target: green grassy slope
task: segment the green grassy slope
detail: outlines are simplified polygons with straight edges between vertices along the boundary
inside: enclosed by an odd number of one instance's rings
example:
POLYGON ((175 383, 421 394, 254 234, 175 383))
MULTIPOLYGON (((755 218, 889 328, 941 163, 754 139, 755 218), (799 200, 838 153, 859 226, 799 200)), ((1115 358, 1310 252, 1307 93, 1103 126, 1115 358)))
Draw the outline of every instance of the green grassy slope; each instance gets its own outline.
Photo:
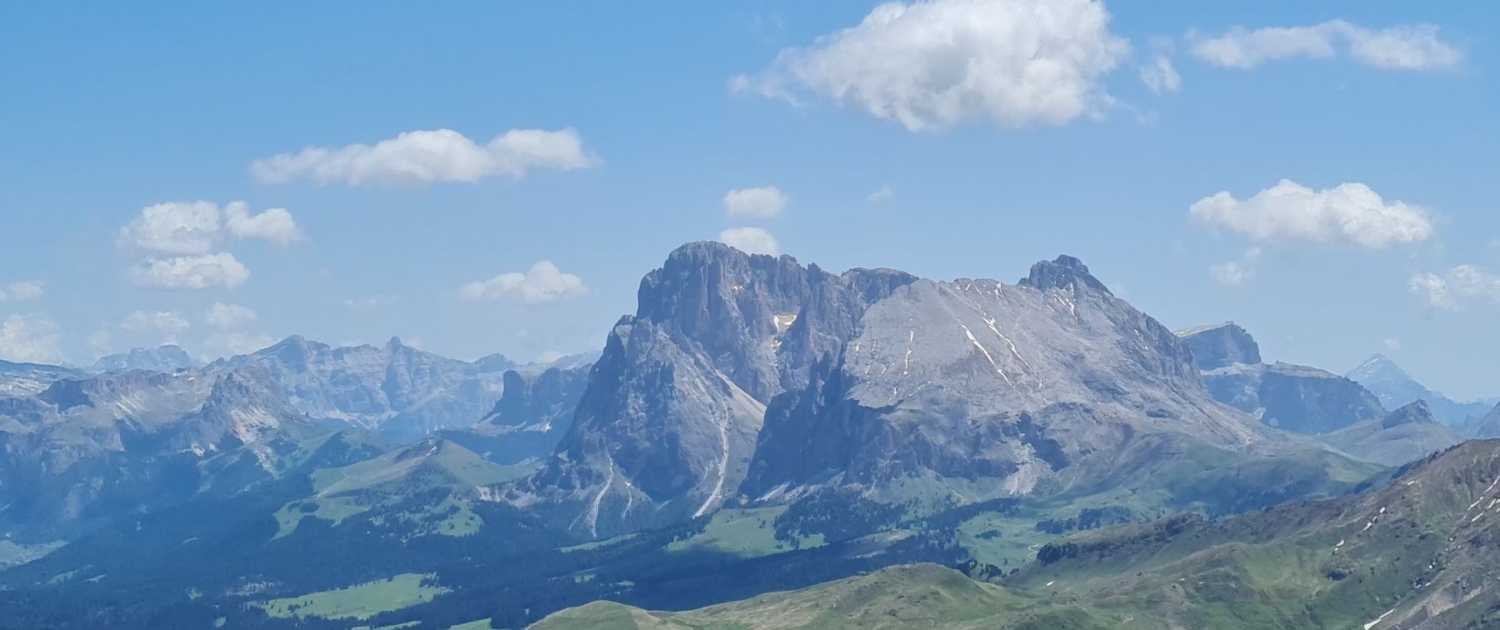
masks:
POLYGON ((1290 503, 1215 522, 1193 513, 1081 533, 1039 547, 1036 561, 1005 579, 1003 587, 980 583, 931 565, 899 567, 856 578, 683 613, 652 613, 602 602, 556 614, 535 626, 541 630, 594 627, 782 629, 881 627, 1040 629, 1356 629, 1367 630, 1484 628, 1500 622, 1500 468, 1500 441, 1467 443, 1408 467, 1387 484, 1356 495, 1321 501, 1290 503))

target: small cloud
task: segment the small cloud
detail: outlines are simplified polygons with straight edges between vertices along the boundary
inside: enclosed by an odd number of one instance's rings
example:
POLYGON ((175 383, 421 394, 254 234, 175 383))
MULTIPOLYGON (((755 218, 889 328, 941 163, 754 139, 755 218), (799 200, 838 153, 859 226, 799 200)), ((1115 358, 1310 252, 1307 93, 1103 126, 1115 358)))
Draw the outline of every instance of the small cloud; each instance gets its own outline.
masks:
POLYGON ((347 308, 359 310, 369 310, 377 308, 390 302, 391 298, 387 296, 376 295, 372 295, 361 298, 346 298, 343 302, 347 308))
POLYGON ((896 192, 893 186, 889 184, 885 184, 880 187, 866 196, 867 201, 871 203, 879 203, 891 200, 895 197, 896 192))
POLYGON ((1345 183, 1333 188, 1317 191, 1288 180, 1283 180, 1275 186, 1244 200, 1235 199, 1227 190, 1199 200, 1190 207, 1190 217, 1200 222, 1230 229, 1257 241, 1298 241, 1348 244, 1370 249, 1380 249, 1390 245, 1425 241, 1433 235, 1434 227, 1426 208, 1393 200, 1388 202, 1363 183, 1345 183))
POLYGON ((599 157, 583 148, 583 141, 577 132, 570 128, 553 131, 534 129, 512 129, 481 146, 456 131, 445 129, 410 131, 372 145, 354 144, 339 148, 313 147, 294 153, 285 153, 256 161, 249 167, 253 178, 260 182, 275 184, 304 179, 320 184, 338 183, 350 186, 370 185, 381 186, 420 186, 442 182, 475 182, 481 179, 498 176, 522 177, 533 169, 573 170, 590 168, 600 164, 599 157))
POLYGON ((15 281, 0 287, 0 302, 13 302, 28 301, 38 299, 44 295, 45 291, 43 284, 38 281, 15 281))
POLYGON ((1311 26, 1271 27, 1249 30, 1238 26, 1217 37, 1203 37, 1190 32, 1191 50, 1193 55, 1215 66, 1248 70, 1269 61, 1299 58, 1331 58, 1342 54, 1372 68, 1422 71, 1454 68, 1463 62, 1464 54, 1439 38, 1437 27, 1430 25, 1402 25, 1384 29, 1374 30, 1340 20, 1332 20, 1311 26))
POLYGON ((261 239, 283 247, 306 238, 289 212, 283 208, 273 208, 252 216, 245 202, 231 202, 221 209, 211 201, 159 203, 143 209, 141 214, 120 230, 118 240, 120 246, 141 256, 129 275, 136 286, 152 289, 198 290, 217 287, 234 288, 249 278, 249 270, 230 253, 222 250, 230 240, 261 239))
POLYGON ((119 239, 120 245, 159 255, 203 255, 218 249, 229 239, 262 239, 284 246, 305 238, 291 214, 285 208, 273 208, 256 215, 250 214, 247 203, 237 201, 227 204, 222 211, 217 204, 206 201, 166 202, 144 208, 139 216, 120 230, 119 239))
POLYGON ((232 330, 243 329, 258 320, 258 314, 250 308, 235 304, 227 304, 220 302, 212 305, 204 314, 204 321, 214 328, 221 330, 232 330))
POLYGON ((222 235, 220 211, 216 204, 205 201, 189 202, 170 202, 157 204, 144 208, 139 216, 120 230, 120 242, 156 254, 187 255, 202 255, 211 252, 222 235))
POLYGON ((1253 247, 1246 250, 1239 260, 1210 266, 1210 275, 1219 283, 1229 286, 1237 286, 1252 278, 1254 274, 1254 269, 1262 255, 1259 247, 1253 247))
POLYGON ((1431 307, 1442 310, 1458 311, 1475 302, 1500 303, 1500 276, 1472 265, 1460 265, 1442 273, 1417 273, 1409 281, 1409 289, 1431 307))
POLYGON ((131 277, 134 284, 140 288, 167 290, 200 290, 214 288, 234 288, 245 282, 250 276, 250 271, 229 252, 199 256, 189 256, 161 259, 148 259, 131 270, 131 277))
POLYGON ((587 289, 579 276, 563 272, 551 262, 546 260, 535 263, 527 273, 515 272, 504 273, 487 280, 467 284, 459 289, 459 298, 472 301, 506 301, 529 305, 534 305, 567 300, 586 293, 587 289))
POLYGON ((227 205, 224 210, 224 226, 228 233, 238 238, 260 238, 282 246, 286 246, 305 238, 289 211, 283 208, 271 208, 257 215, 250 215, 246 204, 242 202, 234 202, 227 205))
POLYGON ((0 359, 16 362, 47 363, 61 363, 66 359, 61 350, 61 328, 54 322, 44 316, 12 314, 0 322, 0 359))
POLYGON ((1398 352, 1401 348, 1401 343, 1399 339, 1395 338, 1390 338, 1383 341, 1383 344, 1387 351, 1392 352, 1398 352))
POLYGON ((1231 286, 1236 286, 1241 284, 1245 278, 1245 272, 1237 262, 1232 261, 1224 263, 1210 266, 1210 272, 1214 279, 1220 283, 1231 286))
POLYGON ((768 218, 780 215, 789 204, 789 198, 776 187, 769 186, 731 190, 723 197, 723 205, 727 216, 746 216, 760 218, 768 218))
POLYGON ((1157 94, 1172 93, 1179 91, 1181 87, 1181 78, 1169 58, 1165 55, 1156 55, 1151 63, 1139 67, 1139 77, 1151 91, 1157 94))
POLYGON ((779 244, 770 232, 761 228, 751 227, 725 229, 719 236, 719 241, 749 254, 763 254, 775 256, 780 254, 779 244))

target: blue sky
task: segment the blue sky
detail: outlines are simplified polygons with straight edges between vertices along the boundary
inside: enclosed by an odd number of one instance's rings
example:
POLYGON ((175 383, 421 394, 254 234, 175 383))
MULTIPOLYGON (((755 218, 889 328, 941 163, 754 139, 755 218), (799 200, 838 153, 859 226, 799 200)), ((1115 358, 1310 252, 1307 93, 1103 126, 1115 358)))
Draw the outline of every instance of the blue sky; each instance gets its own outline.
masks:
POLYGON ((1073 253, 1127 299, 1173 328, 1233 319, 1259 337, 1267 357, 1343 371, 1379 350, 1455 397, 1500 395, 1487 360, 1500 353, 1500 260, 1496 154, 1500 10, 1478 3, 1337 3, 1053 2, 1051 21, 1036 18, 1036 0, 936 0, 907 6, 865 2, 607 3, 584 12, 550 3, 287 3, 107 5, 10 4, 0 9, 0 209, 0 357, 91 362, 99 353, 175 340, 199 356, 238 351, 294 333, 331 343, 380 342, 395 334, 442 354, 470 358, 498 351, 519 360, 596 348, 613 320, 633 309, 637 282, 675 246, 737 228, 763 229, 783 252, 830 269, 884 265, 939 279, 993 277, 1013 282, 1036 260, 1073 253), (371 152, 347 148, 445 128, 450 137, 416 136, 371 152), (197 232, 157 229, 186 216, 209 219, 197 232), (724 201, 730 190, 776 188, 742 195, 733 215, 724 201), (153 224, 142 210, 169 203, 153 224))

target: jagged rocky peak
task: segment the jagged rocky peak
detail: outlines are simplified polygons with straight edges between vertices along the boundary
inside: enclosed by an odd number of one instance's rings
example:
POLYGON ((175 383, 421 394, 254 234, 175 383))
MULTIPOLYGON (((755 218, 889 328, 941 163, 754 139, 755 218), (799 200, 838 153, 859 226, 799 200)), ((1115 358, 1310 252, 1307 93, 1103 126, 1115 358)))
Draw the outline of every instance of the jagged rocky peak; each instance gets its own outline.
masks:
POLYGON ((1041 261, 1032 266, 1028 276, 1020 280, 1019 284, 1045 291, 1056 288, 1062 288, 1079 285, 1106 293, 1110 292, 1105 285, 1090 274, 1089 269, 1080 259, 1066 255, 1061 255, 1051 261, 1041 261))
POLYGON ((1384 428, 1389 429, 1408 424, 1440 424, 1435 418, 1428 404, 1424 401, 1419 400, 1408 404, 1392 412, 1383 418, 1381 423, 1384 428))
POLYGON ((1237 364, 1254 365, 1262 363, 1262 359, 1258 345, 1251 334, 1242 327, 1231 322, 1220 324, 1190 328, 1176 333, 1191 350, 1198 368, 1205 371, 1222 368, 1237 364))

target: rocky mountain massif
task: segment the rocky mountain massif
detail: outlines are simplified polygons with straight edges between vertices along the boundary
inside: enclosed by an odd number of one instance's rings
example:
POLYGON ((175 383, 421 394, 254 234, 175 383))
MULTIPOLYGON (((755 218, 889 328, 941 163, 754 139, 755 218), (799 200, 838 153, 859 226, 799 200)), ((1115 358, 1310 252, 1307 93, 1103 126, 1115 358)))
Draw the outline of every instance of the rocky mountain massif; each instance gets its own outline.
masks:
POLYGON ((1076 491, 1162 460, 1161 451, 1181 454, 1202 445, 1229 461, 1248 453, 1283 454, 1313 447, 1214 401, 1184 344, 1168 330, 1111 293, 1080 261, 1066 256, 1038 264, 1014 286, 991 280, 932 281, 889 270, 853 270, 837 276, 785 257, 752 256, 716 243, 694 243, 677 250, 640 284, 638 312, 618 322, 581 398, 574 423, 551 460, 534 477, 500 490, 512 505, 550 515, 559 525, 597 538, 707 515, 726 505, 786 504, 826 490, 851 490, 877 502, 937 506, 1076 491))

